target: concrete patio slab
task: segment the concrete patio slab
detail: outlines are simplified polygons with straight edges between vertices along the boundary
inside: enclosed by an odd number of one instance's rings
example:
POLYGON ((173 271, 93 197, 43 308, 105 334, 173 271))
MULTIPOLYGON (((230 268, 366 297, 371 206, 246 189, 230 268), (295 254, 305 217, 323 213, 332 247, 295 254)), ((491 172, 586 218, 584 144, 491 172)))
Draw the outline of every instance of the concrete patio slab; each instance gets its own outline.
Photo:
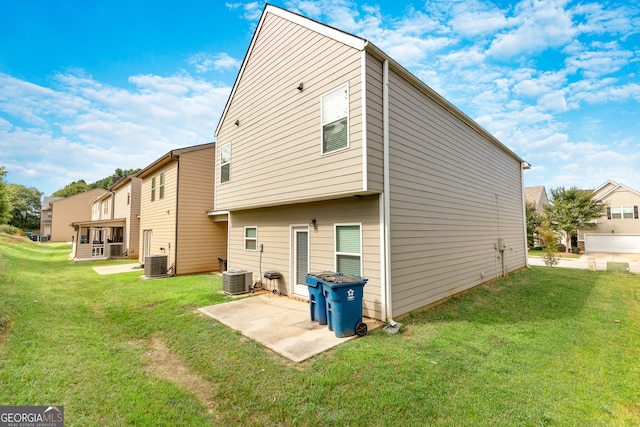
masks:
POLYGON ((139 263, 130 263, 126 264, 119 264, 93 267, 94 271, 101 275, 114 274, 129 272, 137 271, 141 271, 139 263))
MULTIPOLYGON (((326 326, 310 321, 309 303, 268 293, 248 297, 221 304, 199 308, 200 312, 238 331, 280 354, 295 362, 300 362, 349 340, 357 338, 357 336, 338 338, 326 326)), ((363 318, 370 331, 382 325, 373 319, 363 318)))

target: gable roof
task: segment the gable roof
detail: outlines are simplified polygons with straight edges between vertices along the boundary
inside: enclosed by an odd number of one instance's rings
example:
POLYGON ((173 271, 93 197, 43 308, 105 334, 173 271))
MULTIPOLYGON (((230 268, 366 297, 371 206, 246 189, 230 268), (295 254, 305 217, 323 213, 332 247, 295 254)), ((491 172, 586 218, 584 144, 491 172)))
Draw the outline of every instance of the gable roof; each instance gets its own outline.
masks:
POLYGON ((206 143, 172 150, 167 153, 143 169, 133 176, 143 178, 157 168, 165 165, 169 163, 174 160, 178 159, 180 155, 190 152, 210 148, 216 145, 213 143, 206 143))
POLYGON ((54 202, 54 201, 62 199, 64 197, 45 196, 43 199, 41 210, 46 210, 50 208, 50 203, 54 202))
POLYGON ((628 191, 640 196, 640 192, 637 191, 625 185, 608 180, 593 191, 594 196, 600 191, 606 187, 611 186, 612 188, 607 191, 596 198, 597 200, 601 200, 608 196, 612 193, 620 189, 628 191))
POLYGON ((90 200, 94 199, 93 198, 102 196, 104 192, 107 191, 102 188, 95 188, 86 191, 69 196, 50 201, 50 206, 54 204, 60 203, 61 201, 65 201, 82 196, 93 196, 90 200))
POLYGON ((247 51, 222 114, 215 131, 216 138, 225 119, 233 98, 244 73, 249 58, 256 42, 258 36, 268 14, 272 14, 295 23, 310 30, 321 34, 360 51, 365 50, 380 60, 388 61, 389 67, 398 73, 407 81, 416 87, 433 100, 502 150, 521 163, 527 170, 531 166, 522 159, 494 136, 406 69, 366 39, 351 34, 295 13, 270 4, 266 4, 247 51))
POLYGON ((545 188, 544 186, 533 186, 531 187, 525 187, 524 191, 525 193, 525 201, 535 203, 537 207, 537 205, 542 199, 544 193, 544 198, 548 201, 545 188))

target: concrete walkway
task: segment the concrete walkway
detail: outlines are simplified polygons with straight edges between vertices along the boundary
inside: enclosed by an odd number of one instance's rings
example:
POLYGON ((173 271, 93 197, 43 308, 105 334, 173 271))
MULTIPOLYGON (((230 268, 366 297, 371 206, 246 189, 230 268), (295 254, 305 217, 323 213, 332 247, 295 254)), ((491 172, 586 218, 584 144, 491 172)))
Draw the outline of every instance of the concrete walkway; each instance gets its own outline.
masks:
MULTIPOLYGON (((590 258, 594 264, 595 263, 596 270, 607 270, 607 262, 625 263, 629 263, 629 272, 634 273, 640 273, 640 254, 626 254, 604 253, 585 253, 580 256, 580 258, 558 258, 559 260, 557 267, 570 268, 589 269, 590 258)), ((543 258, 535 256, 529 256, 529 264, 533 266, 545 266, 543 258)))

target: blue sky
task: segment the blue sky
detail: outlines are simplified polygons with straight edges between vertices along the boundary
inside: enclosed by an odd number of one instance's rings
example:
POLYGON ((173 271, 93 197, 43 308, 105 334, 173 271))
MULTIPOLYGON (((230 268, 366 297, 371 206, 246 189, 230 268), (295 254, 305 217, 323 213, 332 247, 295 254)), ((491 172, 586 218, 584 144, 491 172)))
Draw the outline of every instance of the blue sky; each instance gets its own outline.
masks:
MULTIPOLYGON (((110 175, 116 168, 143 168, 173 148, 210 142, 264 6, 264 2, 184 0, 180 2, 120 1, 103 2, 27 0, 0 2, 0 164, 8 168, 7 182, 34 186, 47 195, 78 179, 92 182, 110 175)), ((640 191, 640 1, 525 1, 441 0, 415 1, 281 0, 271 3, 370 40, 463 111, 533 166, 525 175, 526 186, 595 188, 609 179, 640 191)))

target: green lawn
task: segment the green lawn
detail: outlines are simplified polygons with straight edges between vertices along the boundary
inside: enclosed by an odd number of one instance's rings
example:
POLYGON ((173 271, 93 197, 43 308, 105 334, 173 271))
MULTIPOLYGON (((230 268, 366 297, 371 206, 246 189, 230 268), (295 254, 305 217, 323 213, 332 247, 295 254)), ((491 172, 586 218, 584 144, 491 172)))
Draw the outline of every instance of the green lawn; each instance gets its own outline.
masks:
POLYGON ((196 307, 225 302, 219 277, 208 274, 158 280, 141 280, 141 271, 101 277, 90 268, 98 263, 71 263, 67 244, 16 243, 0 236, 0 405, 64 405, 66 426, 335 425, 386 426, 429 425, 441 426, 640 425, 640 277, 569 269, 533 268, 471 291, 434 308, 405 318, 402 333, 390 336, 380 330, 344 344, 301 364, 294 364, 211 319, 198 315, 196 307))
MULTIPOLYGON (((557 257, 562 258, 580 258, 581 256, 580 254, 576 254, 565 252, 556 252, 553 254, 557 257)), ((546 254, 543 250, 531 250, 531 248, 528 252, 529 256, 542 257, 546 254)))

